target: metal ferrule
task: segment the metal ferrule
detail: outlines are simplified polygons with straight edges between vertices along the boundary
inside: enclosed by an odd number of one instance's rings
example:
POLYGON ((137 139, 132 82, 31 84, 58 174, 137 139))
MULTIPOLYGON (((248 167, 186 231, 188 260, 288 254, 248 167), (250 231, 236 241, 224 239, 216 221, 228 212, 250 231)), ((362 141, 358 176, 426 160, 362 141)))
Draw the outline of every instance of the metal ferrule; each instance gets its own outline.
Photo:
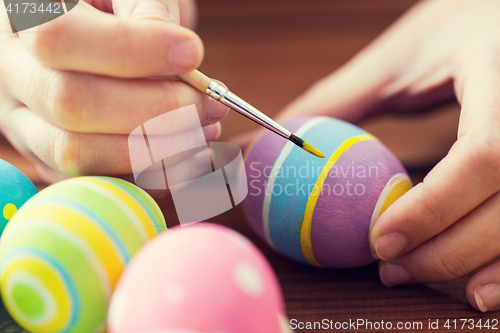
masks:
POLYGON ((206 90, 206 94, 219 101, 230 108, 266 128, 287 139, 291 136, 291 132, 242 99, 221 85, 212 80, 206 90))

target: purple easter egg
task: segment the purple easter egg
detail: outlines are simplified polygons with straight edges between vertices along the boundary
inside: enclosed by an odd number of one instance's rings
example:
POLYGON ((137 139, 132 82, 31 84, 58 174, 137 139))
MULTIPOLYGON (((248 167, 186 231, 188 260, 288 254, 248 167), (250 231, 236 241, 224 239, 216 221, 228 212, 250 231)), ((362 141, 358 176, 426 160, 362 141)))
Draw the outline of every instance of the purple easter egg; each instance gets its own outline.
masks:
POLYGON ((245 161, 249 193, 242 206, 246 218, 256 233, 278 252, 298 261, 321 267, 346 268, 363 266, 376 261, 369 244, 368 236, 371 225, 393 202, 411 188, 412 184, 403 166, 390 150, 372 135, 353 125, 333 118, 317 117, 295 119, 282 124, 287 128, 323 152, 326 158, 322 159, 314 156, 271 132, 264 133, 247 149, 245 161))

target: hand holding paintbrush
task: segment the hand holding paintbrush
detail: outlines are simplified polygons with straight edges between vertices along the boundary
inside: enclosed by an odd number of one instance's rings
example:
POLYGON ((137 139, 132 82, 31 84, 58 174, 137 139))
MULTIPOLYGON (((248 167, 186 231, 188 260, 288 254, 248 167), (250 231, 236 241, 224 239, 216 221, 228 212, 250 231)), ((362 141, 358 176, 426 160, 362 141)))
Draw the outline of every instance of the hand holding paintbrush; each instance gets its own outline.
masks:
POLYGON ((196 91, 180 81, 149 79, 153 75, 175 75, 195 69, 202 62, 203 44, 195 33, 179 24, 179 15, 175 13, 175 1, 169 2, 170 18, 163 2, 148 0, 112 0, 114 14, 109 13, 111 1, 95 1, 106 12, 98 10, 82 2, 60 17, 25 31, 14 33, 6 14, 0 18, 0 43, 2 47, 0 54, 0 125, 2 132, 16 148, 32 158, 48 183, 76 175, 127 175, 132 172, 128 147, 128 137, 137 126, 167 111, 176 109, 183 105, 196 104, 206 142, 216 140, 220 133, 220 119, 227 114, 227 107, 196 91), (145 14, 152 14, 152 8, 158 16, 165 14, 162 21, 148 18, 145 14))
MULTIPOLYGON (((324 158, 325 156, 316 148, 291 132, 285 128, 227 89, 222 85, 211 79, 197 70, 194 70, 185 74, 178 75, 177 77, 201 92, 206 94, 239 113, 271 131, 294 143, 296 145, 308 152, 318 157, 324 158)), ((98 10, 84 1, 79 1, 85 6, 94 10, 98 10)))

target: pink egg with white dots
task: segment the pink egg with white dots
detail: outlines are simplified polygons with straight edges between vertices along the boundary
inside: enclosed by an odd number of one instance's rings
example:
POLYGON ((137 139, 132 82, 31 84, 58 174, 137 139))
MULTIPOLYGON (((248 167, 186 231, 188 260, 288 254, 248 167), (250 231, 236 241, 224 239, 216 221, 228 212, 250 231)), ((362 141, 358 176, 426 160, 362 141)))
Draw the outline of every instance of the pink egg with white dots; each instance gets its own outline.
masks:
POLYGON ((188 333, 253 333, 257 332, 276 333, 291 332, 285 313, 283 297, 276 277, 269 263, 256 247, 242 235, 229 228, 209 223, 198 223, 187 227, 170 229, 148 243, 133 257, 120 279, 112 297, 108 315, 108 333, 184 332, 188 333))

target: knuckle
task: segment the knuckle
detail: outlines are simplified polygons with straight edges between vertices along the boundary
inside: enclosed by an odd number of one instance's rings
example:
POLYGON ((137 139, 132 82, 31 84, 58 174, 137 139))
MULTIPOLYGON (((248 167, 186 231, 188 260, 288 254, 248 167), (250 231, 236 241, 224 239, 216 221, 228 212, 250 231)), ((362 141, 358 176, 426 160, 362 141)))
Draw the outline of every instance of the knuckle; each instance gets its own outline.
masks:
POLYGON ((64 130, 58 133, 54 141, 54 156, 55 162, 59 169, 60 170, 65 173, 72 176, 78 176, 86 174, 86 167, 81 163, 87 159, 82 158, 82 135, 76 133, 65 131, 64 130))
POLYGON ((470 271, 468 267, 460 257, 452 251, 448 251, 447 249, 443 249, 441 244, 439 249, 437 249, 436 238, 431 241, 435 243, 434 244, 433 248, 435 248, 432 264, 435 274, 439 279, 441 281, 452 281, 462 277, 469 273, 470 271))
POLYGON ((78 131, 82 130, 81 125, 83 110, 83 104, 80 102, 82 91, 75 82, 74 76, 70 73, 66 72, 53 72, 50 77, 46 86, 46 94, 45 99, 47 104, 48 112, 51 116, 53 122, 58 125, 69 130, 78 131))
POLYGON ((421 220, 430 221, 434 221, 430 224, 434 229, 438 225, 445 223, 441 206, 434 203, 439 202, 439 200, 434 199, 432 191, 426 191, 424 187, 425 185, 425 178, 424 182, 416 185, 413 190, 414 196, 413 198, 414 202, 414 207, 419 210, 418 214, 413 215, 420 217, 421 220))

